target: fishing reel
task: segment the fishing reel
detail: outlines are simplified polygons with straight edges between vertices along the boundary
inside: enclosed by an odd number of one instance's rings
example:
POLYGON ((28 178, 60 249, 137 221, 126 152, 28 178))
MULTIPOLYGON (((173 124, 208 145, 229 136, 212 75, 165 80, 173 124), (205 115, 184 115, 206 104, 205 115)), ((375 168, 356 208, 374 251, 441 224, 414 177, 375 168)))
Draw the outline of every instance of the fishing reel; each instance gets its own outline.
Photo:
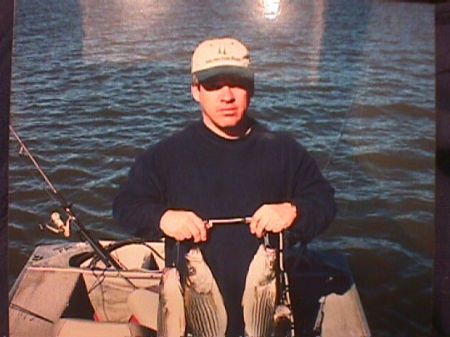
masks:
POLYGON ((52 212, 52 213, 48 222, 44 224, 39 224, 39 226, 42 231, 47 230, 53 233, 57 234, 61 234, 66 238, 70 237, 71 231, 71 225, 72 223, 75 219, 75 217, 69 214, 67 218, 64 222, 61 217, 60 213, 56 211, 52 212))

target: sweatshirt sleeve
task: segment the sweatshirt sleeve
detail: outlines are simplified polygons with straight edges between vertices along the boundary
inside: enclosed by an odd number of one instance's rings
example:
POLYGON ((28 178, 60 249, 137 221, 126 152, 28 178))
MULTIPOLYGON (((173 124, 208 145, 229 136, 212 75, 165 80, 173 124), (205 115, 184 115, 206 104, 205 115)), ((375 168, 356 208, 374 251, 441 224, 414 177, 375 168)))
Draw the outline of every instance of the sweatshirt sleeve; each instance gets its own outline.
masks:
POLYGON ((155 162, 154 148, 151 148, 135 159, 135 162, 129 172, 127 181, 121 187, 118 194, 113 201, 113 216, 115 220, 129 232, 133 235, 152 240, 160 239, 163 235, 159 227, 159 222, 162 215, 166 210, 164 194, 164 189, 162 180, 157 173, 157 166, 155 162))
POLYGON ((315 161, 311 155, 297 143, 297 160, 294 161, 294 171, 292 187, 291 202, 297 207, 297 211, 299 215, 295 223, 290 231, 294 237, 294 241, 300 241, 306 243, 310 241, 315 237, 325 231, 329 226, 333 220, 337 211, 334 196, 334 189, 321 173, 315 161))

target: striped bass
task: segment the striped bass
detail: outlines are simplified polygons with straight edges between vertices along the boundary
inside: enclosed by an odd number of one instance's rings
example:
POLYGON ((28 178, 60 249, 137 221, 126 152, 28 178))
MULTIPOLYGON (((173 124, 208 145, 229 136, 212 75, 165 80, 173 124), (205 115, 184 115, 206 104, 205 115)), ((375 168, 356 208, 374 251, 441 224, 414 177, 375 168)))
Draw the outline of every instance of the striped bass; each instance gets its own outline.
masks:
POLYGON ((276 249, 267 248, 262 243, 258 249, 249 266, 242 301, 246 336, 251 337, 266 337, 271 336, 274 326, 274 317, 277 291, 275 266, 276 258, 276 249))
POLYGON ((165 268, 161 277, 159 293, 159 302, 157 316, 157 337, 179 337, 185 335, 185 316, 183 298, 179 274, 176 268, 165 268))
POLYGON ((227 324, 227 316, 222 296, 219 290, 211 271, 204 260, 201 252, 199 248, 192 248, 186 255, 188 274, 186 278, 185 291, 184 297, 187 323, 191 330, 193 337, 224 337, 226 332, 227 324))

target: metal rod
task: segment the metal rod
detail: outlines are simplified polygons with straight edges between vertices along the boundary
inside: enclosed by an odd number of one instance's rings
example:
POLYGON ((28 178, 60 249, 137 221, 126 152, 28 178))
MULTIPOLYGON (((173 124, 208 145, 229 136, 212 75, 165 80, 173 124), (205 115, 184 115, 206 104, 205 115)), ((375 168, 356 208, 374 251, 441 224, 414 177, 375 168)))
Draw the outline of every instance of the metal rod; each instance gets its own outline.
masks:
POLYGON ((235 217, 237 218, 233 218, 213 219, 209 219, 205 221, 208 229, 216 225, 229 225, 242 223, 249 224, 253 218, 249 217, 235 217))
POLYGON ((26 156, 29 158, 44 180, 50 188, 55 197, 60 203, 63 209, 69 217, 73 217, 74 219, 73 223, 78 227, 80 234, 85 241, 87 241, 98 256, 107 267, 112 266, 118 271, 122 270, 122 268, 118 263, 105 249, 102 245, 91 236, 85 227, 78 219, 72 210, 71 205, 67 203, 62 195, 54 186, 39 165, 37 161, 30 152, 24 143, 10 124, 9 128, 12 133, 21 146, 21 151, 25 152, 26 156))

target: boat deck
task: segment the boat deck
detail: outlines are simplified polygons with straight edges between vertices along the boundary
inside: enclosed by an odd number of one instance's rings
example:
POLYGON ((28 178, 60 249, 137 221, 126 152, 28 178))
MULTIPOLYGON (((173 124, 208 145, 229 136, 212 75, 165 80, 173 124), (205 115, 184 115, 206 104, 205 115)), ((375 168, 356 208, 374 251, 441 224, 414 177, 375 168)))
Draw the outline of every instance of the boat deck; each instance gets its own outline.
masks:
MULTIPOLYGON (((155 336, 158 299, 158 287, 163 265, 164 248, 162 243, 131 243, 114 250, 111 254, 128 269, 120 272, 113 269, 105 269, 101 262, 93 261, 90 255, 92 251, 88 243, 71 243, 40 246, 36 248, 11 290, 9 302, 10 337, 29 337, 31 330, 34 337, 96 337, 155 336), (147 303, 150 317, 147 329, 130 321, 132 314, 128 300, 131 293, 137 289, 146 289, 150 299, 147 303), (156 264, 152 270, 146 269, 150 256, 156 264), (76 331, 83 331, 83 335, 78 335, 76 331)), ((288 258, 287 265, 290 279, 292 304, 294 309, 295 335, 299 337, 317 336, 328 337, 370 337, 370 332, 358 293, 345 258, 342 254, 322 253, 312 255, 307 259, 288 258)))

